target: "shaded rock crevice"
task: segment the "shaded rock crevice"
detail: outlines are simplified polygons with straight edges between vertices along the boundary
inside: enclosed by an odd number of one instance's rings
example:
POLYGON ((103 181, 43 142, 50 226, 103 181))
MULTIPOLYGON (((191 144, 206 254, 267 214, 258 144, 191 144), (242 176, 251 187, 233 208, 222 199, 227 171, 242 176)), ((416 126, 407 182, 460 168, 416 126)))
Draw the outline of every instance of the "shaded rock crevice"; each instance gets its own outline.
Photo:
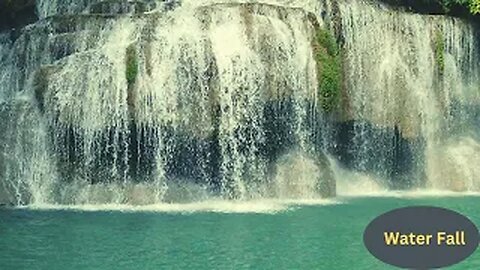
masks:
POLYGON ((36 13, 36 0, 0 0, 0 32, 9 30, 18 31, 25 26, 35 22, 39 19, 36 13))

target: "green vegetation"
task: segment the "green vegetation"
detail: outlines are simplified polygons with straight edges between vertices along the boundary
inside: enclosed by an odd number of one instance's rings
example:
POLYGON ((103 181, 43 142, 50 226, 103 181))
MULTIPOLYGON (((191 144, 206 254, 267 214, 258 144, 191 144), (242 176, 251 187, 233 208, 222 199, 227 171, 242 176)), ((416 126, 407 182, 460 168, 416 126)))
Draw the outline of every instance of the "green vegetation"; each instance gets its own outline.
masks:
POLYGON ((458 6, 462 6, 466 8, 473 14, 480 14, 480 0, 440 0, 441 5, 442 5, 447 12, 453 7, 457 5, 458 6))
POLYGON ((473 14, 477 19, 480 14, 480 0, 380 0, 396 6, 405 7, 409 10, 422 13, 433 14, 449 14, 462 17, 468 17, 473 14))
POLYGON ((438 72, 439 75, 442 76, 444 72, 445 66, 444 52, 445 50, 445 44, 443 32, 440 30, 436 30, 434 39, 434 43, 435 61, 437 66, 438 72))
POLYGON ((312 45, 317 68, 317 74, 319 94, 319 101, 323 109, 327 112, 332 112, 338 105, 340 98, 342 74, 341 60, 340 51, 336 42, 331 33, 327 30, 317 27, 315 40, 312 45))
POLYGON ((128 85, 129 89, 130 88, 135 84, 138 73, 138 61, 135 47, 131 44, 126 50, 126 78, 128 85))
POLYGON ((469 3, 469 8, 471 13, 474 14, 480 14, 480 0, 470 0, 469 3))

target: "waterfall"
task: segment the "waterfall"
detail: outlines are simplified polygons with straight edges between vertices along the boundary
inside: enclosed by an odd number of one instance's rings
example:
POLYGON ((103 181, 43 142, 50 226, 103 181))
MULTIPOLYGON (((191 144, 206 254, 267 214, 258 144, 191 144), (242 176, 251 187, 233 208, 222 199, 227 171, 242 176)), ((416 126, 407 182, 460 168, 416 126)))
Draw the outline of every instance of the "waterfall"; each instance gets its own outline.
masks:
POLYGON ((78 1, 74 0, 41 0, 36 2, 37 9, 37 13, 40 18, 44 18, 56 15, 63 14, 72 14, 81 13, 85 11, 90 3, 100 2, 98 1, 82 0, 78 1))
POLYGON ((358 0, 304 1, 268 0, 264 1, 212 0, 157 1, 37 0, 36 5, 39 21, 16 32, 0 32, 0 115, 4 120, 0 125, 0 204, 150 204, 164 202, 191 202, 215 197, 240 200, 263 198, 298 199, 334 196, 338 181, 340 192, 351 194, 367 188, 381 193, 389 189, 442 189, 460 191, 479 191, 480 143, 480 93, 479 28, 471 22, 446 16, 420 15, 394 9, 378 2, 358 0), (339 105, 333 112, 324 111, 319 103, 319 77, 313 44, 318 27, 329 30, 340 48, 342 61, 342 86, 339 105))
MULTIPOLYGON (((260 4, 210 4, 202 5, 185 3, 182 7, 167 11, 161 9, 132 16, 83 13, 84 8, 67 11, 61 16, 51 16, 47 10, 43 12, 45 19, 25 28, 22 35, 5 49, 2 80, 5 112, 11 121, 0 134, 7 143, 1 153, 11 153, 2 162, 6 168, 1 172, 8 196, 16 198, 15 204, 42 203, 78 204, 107 203, 147 204, 168 201, 190 201, 212 196, 241 199, 288 196, 288 188, 299 189, 280 180, 282 171, 276 164, 291 152, 299 153, 313 171, 329 170, 326 160, 309 139, 311 131, 306 122, 316 101, 316 85, 315 62, 312 55, 313 23, 304 9, 260 4), (27 153, 31 144, 39 153, 27 153), (28 116, 28 121, 19 121, 28 116)), ((324 173, 325 177, 309 174, 311 184, 301 186, 298 195, 307 194, 311 197, 329 195, 318 190, 328 179, 330 173, 324 173)), ((45 10, 47 4, 73 6, 63 1, 40 1, 38 9, 45 10)), ((54 8, 52 14, 63 14, 54 8)))
MULTIPOLYGON (((479 140, 478 125, 478 118, 480 94, 479 30, 472 24, 457 18, 412 14, 390 9, 376 3, 357 1, 347 1, 339 3, 345 56, 345 78, 348 100, 345 105, 349 119, 355 120, 352 147, 355 154, 354 159, 355 167, 364 170, 368 162, 375 163, 376 169, 382 172, 388 171, 389 163, 396 148, 395 134, 391 132, 386 136, 377 136, 371 128, 396 129, 401 137, 410 145, 414 162, 413 167, 420 168, 415 176, 410 176, 410 186, 422 184, 432 188, 447 188, 451 185, 457 186, 463 183, 447 183, 448 181, 469 182, 468 172, 480 165, 478 158, 464 159, 462 166, 465 170, 452 179, 443 169, 456 165, 447 165, 448 160, 457 160, 462 157, 448 155, 463 155, 450 148, 461 147, 449 141, 467 141, 477 144, 479 140)), ((471 155, 476 156, 480 155, 477 148, 471 148, 471 155)))

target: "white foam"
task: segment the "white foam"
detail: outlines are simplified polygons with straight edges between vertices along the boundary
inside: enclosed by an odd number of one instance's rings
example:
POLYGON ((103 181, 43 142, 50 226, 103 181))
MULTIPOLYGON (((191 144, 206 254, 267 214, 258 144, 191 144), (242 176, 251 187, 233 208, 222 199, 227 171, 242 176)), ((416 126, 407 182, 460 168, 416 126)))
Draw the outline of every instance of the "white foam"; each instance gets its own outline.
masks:
POLYGON ((339 162, 335 159, 329 156, 330 163, 336 180, 337 188, 337 195, 344 197, 375 197, 384 196, 389 193, 388 188, 381 183, 385 183, 385 179, 378 179, 371 175, 364 173, 349 170, 341 166, 339 162))
POLYGON ((432 198, 463 197, 480 197, 480 192, 457 192, 440 190, 424 189, 405 191, 368 192, 353 194, 340 194, 336 199, 291 199, 287 200, 273 199, 245 200, 246 201, 211 200, 189 203, 162 203, 147 205, 107 204, 89 204, 67 205, 41 204, 36 204, 18 207, 18 209, 24 209, 36 211, 59 211, 64 210, 69 211, 92 212, 127 212, 125 213, 138 212, 173 213, 187 214, 198 213, 250 214, 275 214, 294 210, 306 206, 324 206, 348 203, 349 199, 368 198, 392 198, 411 199, 432 198))
POLYGON ((274 199, 263 199, 261 200, 239 201, 217 200, 212 200, 190 203, 164 203, 138 206, 122 204, 103 204, 63 205, 37 204, 19 207, 23 209, 34 210, 63 210, 74 211, 97 212, 111 211, 126 212, 149 212, 172 213, 193 213, 202 212, 225 213, 231 213, 235 214, 242 213, 248 213, 271 214, 292 210, 302 205, 330 205, 340 203, 336 200, 318 199, 280 200, 274 199))

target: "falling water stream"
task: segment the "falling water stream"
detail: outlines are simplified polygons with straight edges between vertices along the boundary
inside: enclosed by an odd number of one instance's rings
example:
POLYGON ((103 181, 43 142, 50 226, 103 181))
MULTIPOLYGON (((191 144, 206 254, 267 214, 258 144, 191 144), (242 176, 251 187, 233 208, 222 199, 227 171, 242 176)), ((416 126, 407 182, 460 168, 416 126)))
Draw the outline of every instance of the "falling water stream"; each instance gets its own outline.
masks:
POLYGON ((27 26, 15 38, 8 32, 0 33, 0 179, 0 203, 22 204, 125 204, 142 205, 163 202, 191 202, 215 198, 245 200, 264 198, 289 199, 310 199, 334 196, 337 181, 339 194, 394 189, 425 189, 480 192, 480 58, 479 28, 471 22, 446 16, 420 15, 393 9, 377 2, 357 0, 325 1, 230 1, 145 1, 135 6, 125 1, 109 5, 101 1, 37 0, 38 22, 27 26), (318 25, 331 31, 341 49, 343 76, 342 99, 338 110, 332 116, 318 105, 318 75, 312 45, 318 25))

